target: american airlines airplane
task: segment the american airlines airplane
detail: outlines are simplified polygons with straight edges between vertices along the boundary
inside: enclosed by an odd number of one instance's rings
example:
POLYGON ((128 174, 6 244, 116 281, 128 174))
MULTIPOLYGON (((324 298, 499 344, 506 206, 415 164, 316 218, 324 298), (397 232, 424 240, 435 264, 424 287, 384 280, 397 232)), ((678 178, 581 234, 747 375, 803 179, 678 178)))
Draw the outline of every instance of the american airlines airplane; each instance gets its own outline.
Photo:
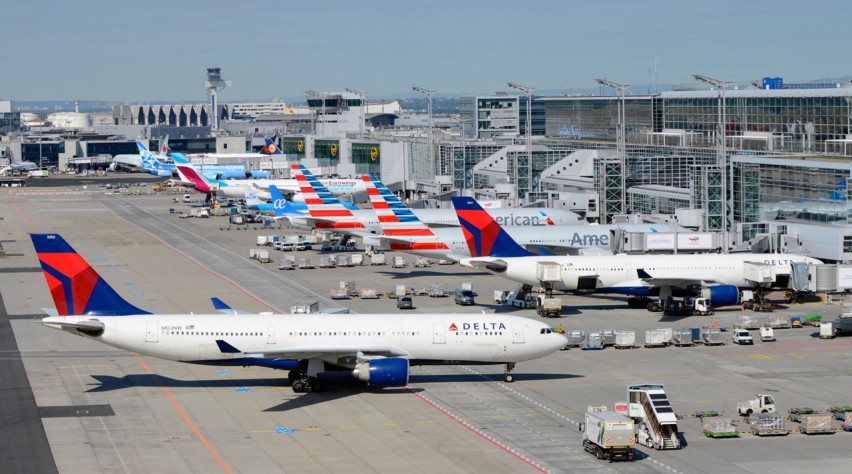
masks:
MULTIPOLYGON (((470 254, 463 227, 429 228, 375 176, 363 176, 367 191, 383 233, 378 238, 383 248, 428 257, 455 260, 482 255, 470 254)), ((680 230, 667 225, 651 224, 615 224, 605 225, 515 226, 505 228, 508 234, 522 246, 544 255, 561 254, 610 255, 612 231, 619 229, 629 232, 651 232, 680 230)))
POLYGON ((124 299, 58 234, 32 234, 31 238, 56 307, 56 315, 42 319, 43 325, 122 349, 172 361, 215 366, 258 366, 288 371, 294 392, 321 391, 320 374, 329 366, 351 370, 352 376, 371 385, 399 387, 407 385, 411 365, 506 364, 503 381, 512 382, 515 363, 540 358, 557 351, 567 344, 567 339, 542 322, 518 316, 487 314, 389 314, 303 315, 247 314, 224 306, 223 314, 151 314, 136 307, 124 299))
POLYGON ((484 255, 461 260, 462 265, 481 269, 521 283, 537 286, 548 284, 540 279, 544 272, 553 278, 548 281, 557 290, 626 294, 632 296, 628 302, 631 307, 651 307, 651 296, 663 298, 675 294, 687 294, 706 289, 712 306, 722 306, 737 304, 739 297, 739 288, 754 288, 754 283, 745 279, 745 264, 750 262, 773 265, 778 274, 790 274, 792 263, 821 264, 820 259, 790 254, 752 254, 748 253, 714 254, 579 256, 546 256, 534 255, 519 245, 470 197, 453 198, 472 255, 484 255))
MULTIPOLYGON (((374 210, 351 211, 346 209, 323 184, 320 180, 314 177, 307 168, 300 164, 292 164, 292 173, 300 184, 300 190, 308 207, 307 216, 295 216, 285 217, 290 226, 309 229, 318 228, 329 229, 362 237, 380 235, 384 233, 379 218, 374 210)), ((540 228, 580 222, 581 217, 574 213, 559 209, 523 208, 496 208, 486 211, 500 222, 513 226, 524 226, 540 228)), ((457 227, 459 223, 453 209, 412 209, 410 214, 429 227, 457 227)), ((368 182, 361 179, 362 189, 366 189, 368 182)))

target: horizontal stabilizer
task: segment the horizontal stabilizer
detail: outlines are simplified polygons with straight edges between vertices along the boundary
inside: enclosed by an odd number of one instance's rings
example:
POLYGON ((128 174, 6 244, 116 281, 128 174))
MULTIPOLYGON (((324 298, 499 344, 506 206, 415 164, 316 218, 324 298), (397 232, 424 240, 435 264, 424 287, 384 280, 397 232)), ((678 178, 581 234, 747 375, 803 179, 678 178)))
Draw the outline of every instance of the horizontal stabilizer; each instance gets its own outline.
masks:
POLYGON ((212 297, 211 300, 213 304, 214 309, 221 313, 226 314, 235 314, 233 315, 242 314, 255 314, 247 311, 239 310, 234 309, 220 299, 216 297, 212 297))

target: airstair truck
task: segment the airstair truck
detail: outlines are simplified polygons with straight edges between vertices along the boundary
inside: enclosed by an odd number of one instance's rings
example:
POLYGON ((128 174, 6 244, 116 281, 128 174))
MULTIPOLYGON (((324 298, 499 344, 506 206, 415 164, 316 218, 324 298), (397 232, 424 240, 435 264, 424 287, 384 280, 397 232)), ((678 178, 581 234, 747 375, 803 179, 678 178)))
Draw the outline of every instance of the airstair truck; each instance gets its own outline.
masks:
POLYGON ((585 416, 585 421, 579 427, 583 437, 583 446, 586 451, 592 453, 599 459, 630 461, 635 457, 633 448, 635 437, 633 420, 613 411, 608 411, 606 406, 596 407, 590 406, 585 416))
POLYGON ((642 384, 627 384, 628 415, 637 423, 636 442, 651 448, 662 450, 667 449, 680 449, 681 445, 677 423, 677 418, 666 395, 663 384, 655 383, 646 383, 642 384))

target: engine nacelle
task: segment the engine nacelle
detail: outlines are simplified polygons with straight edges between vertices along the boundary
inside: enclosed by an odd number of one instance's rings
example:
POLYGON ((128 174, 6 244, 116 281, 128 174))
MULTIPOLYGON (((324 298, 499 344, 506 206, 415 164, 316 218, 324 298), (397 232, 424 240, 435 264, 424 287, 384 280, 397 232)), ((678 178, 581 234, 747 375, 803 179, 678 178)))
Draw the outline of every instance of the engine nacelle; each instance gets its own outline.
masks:
POLYGON ((250 170, 250 177, 254 179, 269 179, 269 172, 265 171, 257 170, 250 170))
POLYGON ((737 304, 739 300, 739 290, 736 286, 730 285, 718 285, 706 287, 705 291, 709 291, 710 305, 716 307, 723 306, 728 306, 737 304))
POLYGON ((289 197, 290 202, 305 202, 305 198, 303 194, 300 192, 298 192, 289 197))
POLYGON ((385 358, 383 359, 376 359, 357 364, 351 375, 356 378, 371 385, 395 387, 402 387, 407 385, 409 372, 409 363, 407 359, 401 358, 385 358))
POLYGON ((168 170, 153 169, 149 169, 149 173, 159 177, 167 178, 171 178, 172 176, 172 172, 168 170))

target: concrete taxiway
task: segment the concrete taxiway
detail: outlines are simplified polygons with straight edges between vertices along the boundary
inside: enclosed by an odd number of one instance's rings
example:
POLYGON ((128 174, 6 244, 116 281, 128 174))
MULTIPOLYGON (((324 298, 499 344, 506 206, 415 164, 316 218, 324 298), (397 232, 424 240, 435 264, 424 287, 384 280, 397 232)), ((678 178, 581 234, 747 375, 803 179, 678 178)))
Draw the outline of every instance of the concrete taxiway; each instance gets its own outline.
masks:
MULTIPOLYGON (((815 328, 777 330, 778 342, 736 346, 585 351, 573 349, 517 366, 515 383, 501 383, 502 366, 413 368, 408 389, 370 389, 341 374, 328 378, 329 391, 294 395, 283 373, 261 368, 217 368, 174 363, 132 354, 40 326, 41 308, 53 306, 27 232, 59 232, 126 298, 139 307, 158 312, 213 312, 209 298, 216 295, 236 308, 252 311, 288 311, 293 301, 316 300, 324 307, 345 306, 357 312, 397 312, 393 299, 331 301, 327 292, 342 280, 388 292, 398 284, 419 288, 441 283, 451 289, 469 281, 480 296, 476 307, 457 307, 450 298, 415 297, 415 310, 399 317, 415 317, 418 312, 478 312, 509 311, 490 300, 494 290, 514 288, 514 283, 454 265, 414 268, 366 267, 285 271, 247 259, 258 234, 292 234, 293 230, 229 230, 224 219, 177 219, 169 196, 109 194, 97 189, 33 188, 0 191, 1 243, 0 295, 7 316, 0 315, 3 426, 14 420, 15 434, 6 433, 0 448, 0 463, 30 472, 217 472, 331 471, 364 472, 568 472, 757 472, 846 471, 852 432, 810 437, 796 433, 787 437, 766 439, 744 434, 740 439, 718 440, 704 438, 697 418, 684 418, 679 424, 686 447, 676 451, 657 451, 640 446, 635 462, 618 464, 599 461, 582 450, 577 425, 588 405, 609 405, 625 399, 626 383, 663 382, 678 415, 704 410, 733 412, 737 402, 760 392, 773 393, 781 411, 800 406, 852 405, 852 338, 818 339, 815 328)), ((639 343, 646 329, 694 327, 714 321, 729 326, 740 311, 732 307, 709 317, 670 318, 627 307, 623 298, 565 296, 566 316, 552 322, 567 329, 615 329, 636 331, 639 343)), ((840 306, 814 303, 780 309, 786 314, 824 313, 829 320, 841 312, 840 306)), ((537 319, 531 309, 516 312, 537 319)), ((318 251, 299 253, 317 259, 318 251)))

